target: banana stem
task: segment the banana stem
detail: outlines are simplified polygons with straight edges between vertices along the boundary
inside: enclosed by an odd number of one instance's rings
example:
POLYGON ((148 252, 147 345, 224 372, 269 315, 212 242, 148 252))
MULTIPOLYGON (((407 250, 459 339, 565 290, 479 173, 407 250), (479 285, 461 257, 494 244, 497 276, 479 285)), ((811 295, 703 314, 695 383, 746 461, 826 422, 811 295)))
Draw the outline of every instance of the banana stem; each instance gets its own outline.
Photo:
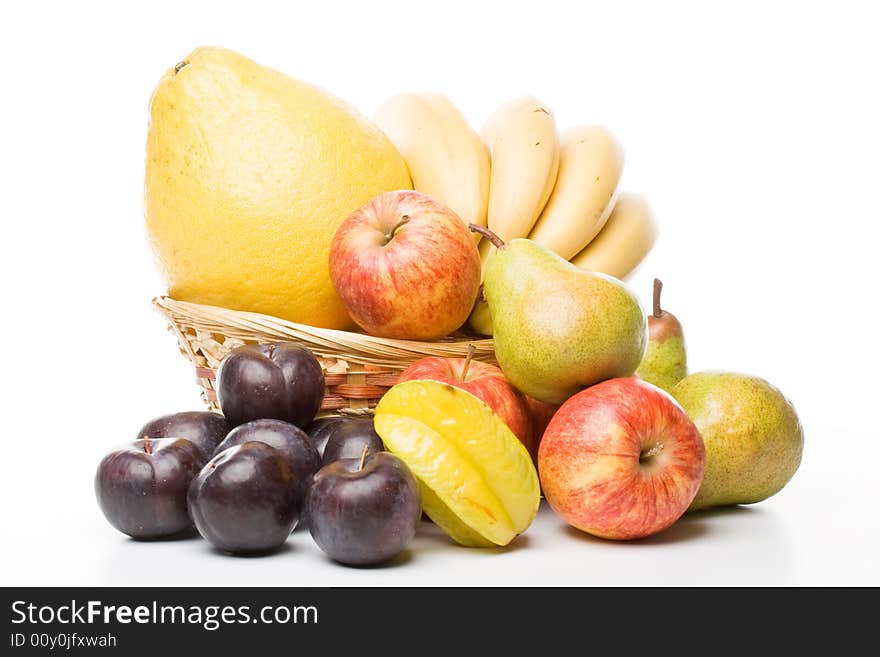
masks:
POLYGON ((653 314, 656 319, 662 316, 662 311, 660 302, 662 287, 663 285, 661 280, 655 277, 653 287, 653 314))
POLYGON ((471 232, 475 232, 480 234, 490 241, 496 248, 501 248, 506 244, 496 234, 487 228, 471 223, 467 226, 471 232))

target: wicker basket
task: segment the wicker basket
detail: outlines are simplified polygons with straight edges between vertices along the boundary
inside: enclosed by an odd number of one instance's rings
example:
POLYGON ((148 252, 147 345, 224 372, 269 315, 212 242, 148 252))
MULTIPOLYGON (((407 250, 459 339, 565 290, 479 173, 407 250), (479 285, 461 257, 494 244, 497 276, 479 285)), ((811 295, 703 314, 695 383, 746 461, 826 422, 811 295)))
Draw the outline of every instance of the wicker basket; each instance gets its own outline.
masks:
POLYGON ((473 359, 496 364, 492 340, 458 335, 433 343, 373 337, 365 334, 312 327, 261 314, 245 312, 175 300, 168 297, 157 297, 152 304, 168 318, 171 331, 176 335, 181 352, 193 363, 204 401, 213 409, 218 410, 215 381, 217 367, 228 352, 244 343, 293 342, 309 349, 317 356, 324 370, 327 388, 321 412, 346 410, 357 411, 372 408, 389 388, 396 383, 401 371, 414 361, 427 356, 464 357, 470 344, 475 345, 473 359))

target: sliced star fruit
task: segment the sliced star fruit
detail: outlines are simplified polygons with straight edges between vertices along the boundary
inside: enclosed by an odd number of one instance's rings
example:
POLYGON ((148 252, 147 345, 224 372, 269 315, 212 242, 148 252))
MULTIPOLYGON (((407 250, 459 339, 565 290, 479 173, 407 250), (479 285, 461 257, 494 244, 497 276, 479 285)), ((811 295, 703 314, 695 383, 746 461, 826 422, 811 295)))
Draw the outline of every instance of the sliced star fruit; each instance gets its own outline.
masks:
POLYGON ((381 399, 375 410, 375 428, 388 450, 406 462, 420 483, 424 512, 455 541, 465 546, 486 547, 506 545, 527 529, 534 519, 540 502, 540 489, 538 475, 526 448, 488 405, 470 393, 450 385, 430 380, 412 380, 393 386, 381 399))

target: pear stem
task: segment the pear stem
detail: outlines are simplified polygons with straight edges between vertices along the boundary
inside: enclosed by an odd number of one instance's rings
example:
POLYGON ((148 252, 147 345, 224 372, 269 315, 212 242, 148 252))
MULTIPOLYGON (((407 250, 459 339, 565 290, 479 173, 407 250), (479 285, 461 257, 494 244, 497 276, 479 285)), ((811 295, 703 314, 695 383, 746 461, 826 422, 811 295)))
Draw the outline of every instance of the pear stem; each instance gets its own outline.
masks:
POLYGON ((152 454, 152 447, 150 439, 148 435, 144 435, 143 439, 144 443, 144 450, 146 454, 152 454))
POLYGON ((358 466, 357 472, 359 472, 363 469, 364 465, 365 459, 367 455, 369 447, 368 445, 364 445, 358 466))
POLYGON ((662 287, 663 285, 661 280, 655 277, 653 287, 653 316, 656 318, 660 318, 663 313, 660 302, 662 287))
POLYGON ((460 381, 464 382, 472 359, 475 353, 475 347, 472 343, 468 345, 468 349, 460 376, 460 381))
POLYGON ((471 232, 479 233, 491 242, 498 249, 502 248, 505 244, 496 234, 487 228, 471 223, 467 226, 471 232))
POLYGON ((396 233, 398 229, 407 224, 410 220, 410 215, 403 214, 399 222, 394 226, 390 232, 385 235, 386 240, 386 244, 392 240, 396 233))

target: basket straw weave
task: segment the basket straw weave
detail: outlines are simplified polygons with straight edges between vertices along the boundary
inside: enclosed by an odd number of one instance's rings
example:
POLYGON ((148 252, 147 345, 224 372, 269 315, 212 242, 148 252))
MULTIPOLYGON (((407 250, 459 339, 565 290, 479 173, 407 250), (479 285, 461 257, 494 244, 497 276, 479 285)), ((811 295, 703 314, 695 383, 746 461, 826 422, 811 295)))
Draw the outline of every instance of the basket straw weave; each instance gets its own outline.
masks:
POLYGON ((291 342, 310 349, 320 361, 325 375, 326 389, 321 412, 372 409, 388 388, 396 383, 400 373, 414 361, 427 356, 466 357, 469 344, 474 346, 473 359, 496 364, 492 340, 459 335, 435 342, 424 342, 374 337, 361 333, 312 327, 266 315, 180 301, 164 296, 153 299, 153 305, 168 318, 171 331, 176 335, 181 352, 193 363, 204 401, 215 410, 219 409, 215 387, 216 370, 222 360, 232 349, 247 343, 266 343, 291 342))

